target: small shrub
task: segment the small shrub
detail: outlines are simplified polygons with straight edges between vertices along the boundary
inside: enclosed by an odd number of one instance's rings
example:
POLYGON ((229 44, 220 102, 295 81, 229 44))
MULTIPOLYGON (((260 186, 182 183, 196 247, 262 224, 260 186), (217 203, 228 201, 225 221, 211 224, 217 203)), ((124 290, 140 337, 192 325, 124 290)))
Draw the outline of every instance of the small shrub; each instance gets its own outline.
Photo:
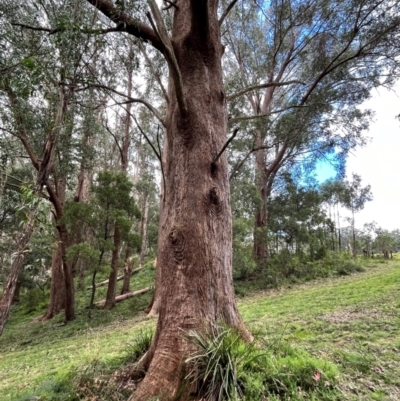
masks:
POLYGON ((357 272, 364 272, 365 268, 353 262, 349 261, 344 261, 346 262, 341 263, 336 270, 336 274, 340 276, 344 276, 353 274, 357 272))

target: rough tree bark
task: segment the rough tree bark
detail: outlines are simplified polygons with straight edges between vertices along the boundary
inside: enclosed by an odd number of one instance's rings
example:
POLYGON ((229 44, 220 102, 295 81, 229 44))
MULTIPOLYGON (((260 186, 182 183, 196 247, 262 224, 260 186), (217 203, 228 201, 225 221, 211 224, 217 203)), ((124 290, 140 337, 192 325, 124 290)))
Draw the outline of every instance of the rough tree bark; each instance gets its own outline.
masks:
POLYGON ((8 316, 15 292, 19 275, 22 269, 26 253, 24 251, 30 241, 34 226, 33 214, 28 214, 28 220, 24 226, 24 228, 17 237, 17 250, 16 255, 11 265, 11 269, 6 282, 0 301, 0 336, 2 335, 8 316))
POLYGON ((155 2, 149 1, 158 32, 118 12, 109 0, 88 0, 116 23, 123 21, 127 31, 137 36, 148 39, 154 47, 162 51, 168 62, 170 73, 166 124, 167 148, 164 169, 166 185, 164 197, 157 260, 163 283, 157 287, 161 293, 161 303, 157 328, 152 345, 146 357, 147 374, 130 400, 146 401, 155 396, 169 401, 176 396, 182 376, 183 363, 190 346, 182 335, 182 330, 198 329, 213 322, 222 321, 241 332, 245 339, 251 338, 238 312, 234 295, 232 276, 232 227, 227 159, 225 154, 215 161, 226 140, 227 130, 227 109, 222 77, 221 59, 223 51, 217 14, 218 0, 180 0, 174 8, 174 17, 171 40, 168 36, 155 2))

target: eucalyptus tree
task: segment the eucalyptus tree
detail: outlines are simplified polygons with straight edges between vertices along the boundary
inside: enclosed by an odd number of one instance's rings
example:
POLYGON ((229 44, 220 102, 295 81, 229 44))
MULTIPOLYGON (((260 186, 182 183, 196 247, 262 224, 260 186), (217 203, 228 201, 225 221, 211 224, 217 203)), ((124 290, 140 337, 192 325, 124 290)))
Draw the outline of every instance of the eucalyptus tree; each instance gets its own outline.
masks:
POLYGON ((98 59, 102 47, 90 37, 75 29, 86 17, 81 11, 80 1, 71 1, 65 3, 43 2, 5 2, 1 3, 2 31, 1 47, 2 51, 3 73, 0 82, 1 98, 4 105, 1 114, 2 129, 7 131, 13 137, 19 140, 37 175, 36 184, 39 191, 45 190, 53 207, 57 237, 58 250, 54 252, 52 267, 52 285, 50 303, 44 318, 50 318, 56 314, 64 307, 66 321, 74 319, 74 284, 72 274, 72 266, 66 262, 66 250, 69 243, 68 233, 64 224, 61 223, 64 212, 64 206, 70 184, 69 179, 75 174, 78 158, 75 146, 81 132, 79 126, 81 121, 77 116, 82 107, 83 96, 76 89, 76 82, 90 76, 91 59, 98 59), (50 24, 57 27, 55 31, 27 30, 34 24, 50 24), (63 35, 65 31, 73 32, 73 35, 63 35), (61 294, 65 287, 65 299, 61 294))
POLYGON ((375 250, 382 252, 384 258, 388 259, 392 259, 393 255, 393 251, 395 248, 396 240, 392 233, 391 233, 387 230, 381 228, 377 228, 376 233, 377 234, 375 239, 374 242, 373 246, 375 250))
POLYGON ((282 248, 284 247, 294 253, 300 254, 307 250, 309 251, 309 256, 311 260, 315 259, 323 250, 327 248, 326 233, 326 229, 332 223, 321 206, 323 201, 321 194, 318 187, 309 187, 296 182, 289 177, 286 177, 285 184, 281 190, 273 196, 270 202, 270 227, 272 238, 272 244, 276 244, 282 248))
MULTIPOLYGON (((86 9, 83 14, 96 20, 94 29, 81 24, 59 26, 56 21, 46 20, 35 21, 34 29, 66 36, 74 32, 92 34, 117 32, 135 37, 147 53, 156 52, 168 70, 168 90, 163 89, 165 82, 157 74, 157 68, 152 68, 154 78, 163 96, 163 105, 153 104, 144 97, 130 97, 118 88, 107 88, 108 92, 122 96, 125 100, 147 108, 164 131, 163 149, 149 140, 160 162, 163 178, 159 233, 157 283, 161 299, 157 329, 151 347, 139 364, 147 373, 144 379, 130 399, 140 401, 161 397, 165 399, 184 398, 185 394, 179 392, 186 367, 185 360, 192 348, 181 332, 212 324, 219 320, 234 328, 247 340, 252 339, 237 310, 232 283, 232 229, 228 169, 226 154, 228 122, 227 103, 255 90, 253 84, 227 96, 224 87, 221 61, 224 53, 221 30, 229 14, 239 2, 235 0, 229 3, 212 0, 188 0, 166 1, 163 13, 154 0, 114 2, 107 0, 86 0, 94 7, 86 9)), ((320 127, 325 106, 321 99, 348 105, 340 96, 345 90, 341 75, 352 60, 375 49, 391 35, 395 38, 398 20, 392 1, 381 1, 375 10, 373 22, 368 20, 369 8, 373 1, 326 2, 321 0, 310 3, 301 2, 292 5, 302 17, 299 41, 296 52, 301 53, 313 26, 312 20, 317 19, 322 27, 330 24, 330 35, 312 35, 310 51, 320 50, 318 62, 308 64, 306 56, 294 79, 306 85, 293 83, 293 89, 282 92, 282 107, 298 107, 280 117, 274 127, 278 141, 265 144, 277 149, 278 156, 293 147, 292 141, 306 133, 310 125, 320 127), (346 38, 344 27, 339 24, 341 18, 355 23, 356 37, 346 38), (360 43, 362 50, 354 52, 352 44, 360 43), (326 15, 334 13, 335 18, 329 19, 326 15), (288 131, 296 133, 286 139, 288 131), (313 76, 308 75, 309 70, 316 72, 313 76), (383 19, 383 7, 387 13, 383 19)), ((348 91, 356 100, 359 93, 357 83, 366 77, 360 75, 358 65, 352 64, 356 75, 348 91)), ((276 71, 272 69, 272 79, 263 85, 281 88, 285 82, 276 82, 276 71)), ((383 60, 386 54, 369 53, 371 62, 383 60)), ((282 21, 291 23, 293 13, 281 13, 282 21)), ((298 27, 293 25, 289 31, 295 33, 298 27)), ((252 3, 244 0, 243 5, 250 7, 252 3)), ((277 159, 274 165, 280 165, 283 159, 277 159)), ((231 124, 240 122, 232 117, 231 124)))
POLYGON ((353 257, 355 258, 357 254, 356 237, 355 218, 355 214, 363 209, 364 209, 366 202, 372 201, 373 197, 371 190, 371 186, 369 185, 362 187, 362 181, 360 176, 353 173, 351 180, 347 180, 344 182, 345 188, 343 195, 343 204, 351 213, 351 218, 348 219, 351 225, 352 237, 352 249, 353 257))
POLYGON ((255 153, 255 182, 262 202, 257 205, 255 214, 254 253, 257 258, 264 259, 268 256, 267 241, 267 200, 277 173, 285 164, 292 163, 307 153, 313 162, 333 151, 343 158, 349 150, 364 142, 362 134, 367 127, 370 113, 356 107, 369 97, 372 88, 382 85, 390 85, 398 76, 398 50, 397 41, 399 21, 398 4, 388 1, 328 1, 324 0, 306 1, 277 0, 271 1, 258 0, 254 2, 239 2, 234 12, 228 18, 224 38, 228 45, 226 62, 227 78, 231 93, 227 96, 230 106, 230 127, 239 127, 250 134, 251 142, 243 158, 248 158, 251 153, 255 153))
POLYGON ((130 230, 134 220, 139 218, 140 213, 132 196, 132 184, 124 172, 102 171, 98 176, 90 192, 90 199, 85 203, 70 202, 66 207, 65 220, 72 230, 77 227, 77 223, 86 227, 91 234, 90 241, 83 242, 70 246, 68 250, 70 258, 75 257, 87 260, 91 266, 92 276, 92 290, 89 310, 93 305, 96 287, 95 279, 104 264, 104 257, 111 252, 111 271, 105 304, 105 308, 109 309, 113 307, 115 303, 118 268, 118 258, 114 255, 121 250, 118 242, 125 241, 127 248, 135 250, 140 249, 140 237, 130 230))
POLYGON ((222 79, 221 59, 223 52, 220 36, 220 27, 224 18, 218 19, 218 2, 181 1, 173 7, 173 23, 169 34, 157 4, 151 0, 149 17, 151 26, 145 24, 140 10, 135 10, 132 17, 108 1, 91 1, 94 6, 122 30, 147 41, 165 56, 170 72, 166 118, 161 119, 166 132, 163 150, 163 167, 165 186, 162 202, 158 257, 162 280, 161 293, 162 302, 159 315, 159 323, 152 346, 142 363, 149 372, 131 399, 144 400, 162 394, 166 399, 174 397, 180 385, 182 361, 189 349, 189 345, 182 335, 182 330, 187 330, 222 319, 229 325, 237 328, 246 339, 250 336, 239 315, 235 304, 231 273, 231 220, 229 200, 228 168, 225 154, 219 154, 223 147, 226 135, 226 101, 222 79))
POLYGON ((342 237, 340 221, 340 209, 343 205, 345 201, 345 195, 347 191, 346 184, 341 180, 336 179, 332 180, 328 180, 323 183, 320 188, 321 194, 325 202, 328 206, 328 210, 330 218, 334 223, 331 228, 332 241, 333 245, 333 250, 337 250, 340 252, 342 248, 342 237), (337 241, 337 247, 335 246, 337 241))

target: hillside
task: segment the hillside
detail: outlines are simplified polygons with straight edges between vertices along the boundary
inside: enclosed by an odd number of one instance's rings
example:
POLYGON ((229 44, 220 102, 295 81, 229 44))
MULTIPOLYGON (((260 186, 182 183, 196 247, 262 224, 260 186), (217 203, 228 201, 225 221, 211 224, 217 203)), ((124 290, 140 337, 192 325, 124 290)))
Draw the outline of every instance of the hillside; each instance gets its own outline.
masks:
MULTIPOLYGON (((294 399, 337 400, 400 400, 400 264, 398 260, 390 261, 377 260, 367 267, 367 271, 355 275, 316 281, 283 289, 257 293, 243 298, 239 302, 240 311, 247 324, 271 353, 289 349, 295 350, 285 354, 286 361, 283 365, 277 358, 275 366, 284 371, 288 365, 322 363, 330 369, 330 376, 335 376, 335 380, 324 378, 325 372, 322 366, 319 377, 309 373, 310 383, 321 381, 321 386, 313 395, 299 385, 294 399), (325 394, 324 387, 330 389, 325 394)), ((146 328, 153 328, 156 321, 139 312, 148 301, 144 298, 130 300, 120 304, 111 312, 96 311, 94 318, 89 322, 84 311, 75 322, 64 326, 60 320, 40 323, 14 309, 8 325, 0 341, 0 400, 71 400, 76 399, 99 400, 122 400, 135 383, 124 380, 124 366, 131 361, 134 339, 146 328), (76 398, 77 391, 84 398, 76 398)), ((270 399, 286 398, 285 392, 278 393, 270 399)), ((290 373, 293 377, 288 379, 296 383, 295 373, 290 373)))

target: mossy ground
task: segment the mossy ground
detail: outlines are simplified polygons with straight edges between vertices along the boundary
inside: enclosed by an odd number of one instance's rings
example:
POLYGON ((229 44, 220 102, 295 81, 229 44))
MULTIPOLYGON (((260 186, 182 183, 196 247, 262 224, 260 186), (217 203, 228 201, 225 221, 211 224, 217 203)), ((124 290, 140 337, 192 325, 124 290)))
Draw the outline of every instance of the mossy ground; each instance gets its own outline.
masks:
MULTIPOLYGON (((331 400, 400 400, 400 260, 386 261, 377 259, 367 263, 365 272, 348 276, 319 280, 276 290, 261 291, 244 297, 239 300, 240 311, 248 326, 268 344, 272 344, 279 349, 291 349, 298 350, 296 362, 301 355, 334 365, 338 373, 331 400)), ((55 400, 96 399, 96 387, 103 395, 103 399, 125 399, 130 389, 122 388, 113 392, 113 398, 107 398, 106 387, 110 382, 103 378, 121 373, 130 361, 131 345, 141 329, 155 326, 155 319, 148 319, 142 311, 149 301, 151 293, 119 303, 113 311, 94 310, 92 320, 87 320, 87 311, 84 307, 78 308, 78 319, 66 326, 62 324, 62 316, 47 322, 38 322, 33 319, 41 311, 25 307, 23 302, 12 310, 10 319, 0 340, 0 400, 55 400)), ((154 272, 149 268, 132 279, 133 289, 144 288, 153 278, 154 272)), ((327 395, 309 394, 299 387, 297 396, 290 399, 329 399, 327 395)), ((286 361, 278 368, 283 370, 291 363, 290 352, 285 352, 286 361)), ((87 300, 87 294, 82 293, 79 305, 84 305, 87 300)))

